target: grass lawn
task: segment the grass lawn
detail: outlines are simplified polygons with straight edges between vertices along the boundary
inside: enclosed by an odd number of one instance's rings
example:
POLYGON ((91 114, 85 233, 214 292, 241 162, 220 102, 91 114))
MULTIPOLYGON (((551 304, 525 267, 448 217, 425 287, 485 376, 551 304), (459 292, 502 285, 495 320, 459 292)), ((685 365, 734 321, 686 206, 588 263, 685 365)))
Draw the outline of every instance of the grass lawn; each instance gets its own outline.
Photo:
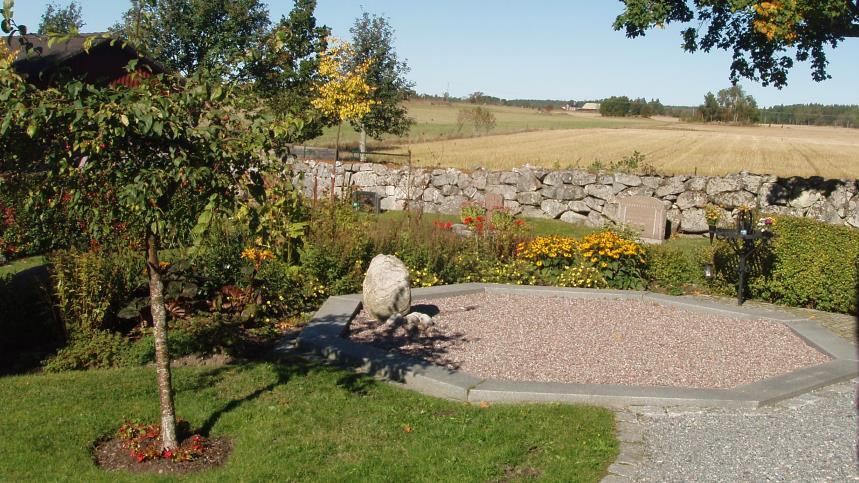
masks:
MULTIPOLYGON (((540 130, 605 128, 612 129, 645 126, 665 126, 668 122, 649 119, 602 117, 598 115, 573 115, 560 111, 549 114, 539 112, 535 109, 519 107, 486 105, 482 107, 492 112, 496 119, 496 123, 490 134, 504 134, 540 130)), ((390 136, 383 137, 382 142, 368 138, 368 145, 376 150, 389 149, 396 145, 404 145, 448 139, 469 138, 474 136, 472 127, 468 126, 458 129, 457 118, 461 109, 474 109, 475 105, 459 102, 447 104, 439 102, 417 100, 405 102, 409 114, 416 122, 407 135, 401 138, 390 136)), ((336 139, 337 127, 324 129, 322 136, 307 142, 309 146, 334 147, 336 139)), ((346 124, 341 132, 341 146, 357 147, 359 138, 359 134, 346 124)))
POLYGON ((30 268, 31 268, 45 264, 45 260, 44 256, 34 256, 15 260, 8 264, 0 267, 0 276, 8 275, 12 275, 30 268))
MULTIPOLYGON (((224 467, 188 477, 200 481, 484 481, 536 472, 549 481, 598 481, 618 452, 612 412, 601 408, 566 405, 495 405, 485 408, 422 396, 360 375, 301 360, 278 363, 250 363, 243 365, 174 370, 177 414, 206 435, 231 437, 235 449, 224 467)), ((0 398, 4 409, 0 415, 0 481, 59 480, 102 481, 136 481, 148 478, 124 473, 106 473, 95 466, 90 453, 94 440, 111 435, 126 418, 157 422, 158 408, 154 368, 136 368, 0 378, 0 398)))

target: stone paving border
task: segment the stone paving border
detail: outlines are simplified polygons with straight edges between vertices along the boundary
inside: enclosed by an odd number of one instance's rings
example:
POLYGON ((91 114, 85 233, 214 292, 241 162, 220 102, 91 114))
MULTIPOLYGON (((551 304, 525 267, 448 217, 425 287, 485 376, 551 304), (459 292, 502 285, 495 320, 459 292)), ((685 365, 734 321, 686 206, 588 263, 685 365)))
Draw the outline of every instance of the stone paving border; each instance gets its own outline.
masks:
MULTIPOLYGON (((361 308, 361 294, 329 297, 297 339, 299 350, 319 355, 331 361, 350 366, 404 385, 423 394, 474 403, 485 402, 505 403, 538 402, 578 403, 620 408, 631 406, 756 407, 775 403, 815 389, 859 376, 859 359, 856 347, 817 324, 814 320, 784 312, 725 305, 720 303, 644 292, 471 283, 412 289, 412 300, 417 301, 483 292, 546 296, 648 300, 689 310, 749 319, 765 318, 782 323, 812 346, 833 358, 830 362, 729 389, 714 389, 509 381, 478 378, 461 371, 450 370, 416 358, 395 354, 367 345, 354 342, 342 337, 349 322, 361 308)), ((284 340, 275 350, 288 351, 291 343, 284 340)))

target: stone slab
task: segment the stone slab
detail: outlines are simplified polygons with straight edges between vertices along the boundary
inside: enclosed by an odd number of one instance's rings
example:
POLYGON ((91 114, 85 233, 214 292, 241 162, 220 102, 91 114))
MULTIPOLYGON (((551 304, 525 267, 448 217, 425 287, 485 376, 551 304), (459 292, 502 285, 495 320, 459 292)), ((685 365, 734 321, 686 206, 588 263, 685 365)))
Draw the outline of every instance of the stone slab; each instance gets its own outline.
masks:
POLYGON ((802 369, 739 387, 735 389, 737 393, 757 399, 760 405, 768 405, 803 394, 822 387, 854 378, 859 374, 859 367, 855 361, 841 360, 836 359, 831 362, 812 367, 802 369))
POLYGON ((468 397, 469 402, 518 403, 542 403, 555 402, 587 404, 620 408, 632 405, 675 406, 679 405, 717 407, 757 407, 757 402, 750 395, 740 394, 730 390, 611 385, 507 381, 499 380, 486 380, 470 391, 468 397))
POLYGON ((859 358, 859 353, 856 346, 848 342, 825 328, 810 320, 807 319, 802 321, 794 321, 784 322, 791 330, 806 341, 810 345, 816 349, 827 354, 836 359, 857 361, 859 358))
POLYGON ((798 321, 803 321, 808 320, 785 312, 776 311, 762 310, 740 306, 727 305, 716 302, 698 300, 688 297, 681 297, 652 293, 645 293, 643 299, 674 306, 694 312, 716 314, 745 319, 758 319, 760 318, 774 320, 781 322, 798 321))
POLYGON ((578 298, 626 299, 642 299, 645 293, 636 291, 609 290, 580 288, 571 288, 543 286, 508 285, 502 284, 482 284, 487 293, 515 294, 519 295, 550 296, 578 298))

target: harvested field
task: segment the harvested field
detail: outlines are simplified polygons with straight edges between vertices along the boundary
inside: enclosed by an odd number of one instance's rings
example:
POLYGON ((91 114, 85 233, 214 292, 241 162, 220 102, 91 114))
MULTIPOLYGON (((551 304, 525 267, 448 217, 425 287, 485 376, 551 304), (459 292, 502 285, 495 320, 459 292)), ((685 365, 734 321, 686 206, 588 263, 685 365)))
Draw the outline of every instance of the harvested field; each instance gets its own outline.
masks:
POLYGON ((400 328, 391 337, 376 330, 380 324, 361 312, 350 325, 350 337, 354 340, 426 359, 440 365, 458 369, 479 377, 526 381, 708 388, 730 388, 826 362, 829 358, 806 344, 784 325, 768 320, 742 320, 718 315, 698 313, 645 301, 571 298, 494 294, 476 294, 429 300, 413 310, 437 312, 435 330, 423 337, 411 341, 400 328))
POLYGON ((743 171, 789 176, 820 176, 828 178, 859 178, 859 129, 798 126, 761 126, 743 127, 679 123, 669 124, 662 123, 651 127, 604 128, 549 130, 412 144, 410 148, 417 165, 454 167, 470 169, 480 166, 491 169, 507 169, 528 164, 545 167, 587 167, 596 160, 608 164, 639 150, 659 172, 671 174, 690 174, 715 175, 743 171))

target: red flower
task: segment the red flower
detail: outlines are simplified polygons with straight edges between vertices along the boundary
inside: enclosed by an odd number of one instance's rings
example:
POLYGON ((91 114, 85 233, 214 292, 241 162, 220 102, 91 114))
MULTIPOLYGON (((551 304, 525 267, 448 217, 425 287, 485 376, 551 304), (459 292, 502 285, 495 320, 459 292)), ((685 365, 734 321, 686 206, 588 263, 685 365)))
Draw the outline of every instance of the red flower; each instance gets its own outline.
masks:
POLYGON ((470 224, 474 221, 472 217, 468 216, 469 217, 465 217, 463 221, 466 224, 470 224))
POLYGON ((523 225, 524 223, 525 222, 521 219, 516 219, 515 222, 516 225, 519 226, 523 225))
POLYGON ((482 216, 477 216, 477 222, 482 223, 484 221, 484 217, 482 216))
POLYGON ((168 459, 172 458, 174 455, 174 453, 170 450, 164 450, 162 454, 162 457, 168 459))

